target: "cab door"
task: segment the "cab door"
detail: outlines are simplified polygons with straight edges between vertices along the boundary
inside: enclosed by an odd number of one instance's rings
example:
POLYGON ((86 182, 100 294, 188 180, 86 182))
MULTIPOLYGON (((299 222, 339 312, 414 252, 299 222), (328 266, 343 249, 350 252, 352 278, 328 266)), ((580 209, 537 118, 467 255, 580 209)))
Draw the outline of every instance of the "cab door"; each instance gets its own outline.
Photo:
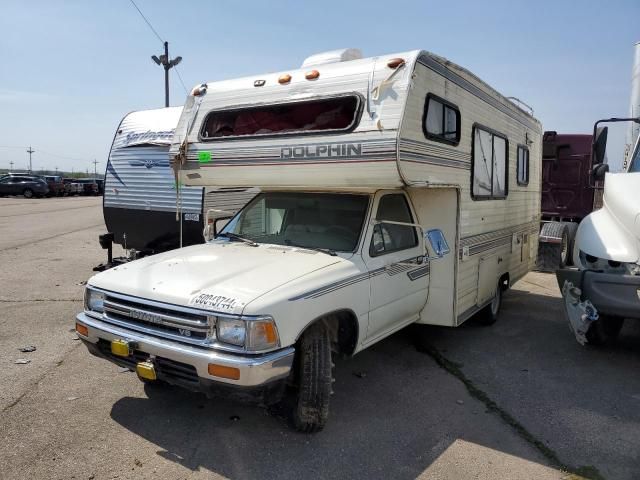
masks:
POLYGON ((415 223, 415 217, 412 212, 409 201, 404 192, 380 192, 376 197, 374 203, 374 222, 369 227, 363 254, 370 277, 370 311, 367 341, 372 341, 417 319, 427 300, 429 281, 429 266, 424 256, 423 241, 419 229, 415 227, 383 222, 415 223))

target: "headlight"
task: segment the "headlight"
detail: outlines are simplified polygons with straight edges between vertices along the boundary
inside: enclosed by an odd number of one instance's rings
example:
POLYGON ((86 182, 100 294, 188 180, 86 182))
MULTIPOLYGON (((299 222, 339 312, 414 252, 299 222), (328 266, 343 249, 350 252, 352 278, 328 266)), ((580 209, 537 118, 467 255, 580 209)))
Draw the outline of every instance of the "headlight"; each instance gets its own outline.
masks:
POLYGON ((217 325, 217 336, 219 341, 239 346, 245 346, 246 330, 246 326, 244 320, 218 318, 217 325))
POLYGON ((85 304, 85 310, 89 311, 93 311, 101 314, 104 310, 104 300, 105 296, 103 293, 87 288, 85 290, 84 302, 85 304))
POLYGON ((249 351, 262 351, 279 346, 279 339, 277 329, 274 320, 270 318, 251 319, 247 320, 218 318, 217 325, 217 337, 219 341, 239 346, 243 346, 249 351))

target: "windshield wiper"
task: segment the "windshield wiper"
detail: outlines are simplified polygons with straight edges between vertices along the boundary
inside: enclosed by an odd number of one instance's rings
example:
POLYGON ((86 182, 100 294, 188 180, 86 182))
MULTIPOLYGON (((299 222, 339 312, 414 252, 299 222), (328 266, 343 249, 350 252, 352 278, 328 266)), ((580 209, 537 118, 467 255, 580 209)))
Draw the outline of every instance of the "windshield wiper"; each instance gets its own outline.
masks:
POLYGON ((337 256, 337 253, 331 249, 318 247, 311 247, 298 244, 288 241, 286 243, 287 246, 291 246, 309 250, 317 251, 332 256, 337 256))
POLYGON ((243 237, 234 233, 230 232, 223 232, 217 235, 220 237, 226 237, 233 240, 238 240, 243 242, 251 246, 256 247, 259 245, 259 244, 252 240, 243 237))

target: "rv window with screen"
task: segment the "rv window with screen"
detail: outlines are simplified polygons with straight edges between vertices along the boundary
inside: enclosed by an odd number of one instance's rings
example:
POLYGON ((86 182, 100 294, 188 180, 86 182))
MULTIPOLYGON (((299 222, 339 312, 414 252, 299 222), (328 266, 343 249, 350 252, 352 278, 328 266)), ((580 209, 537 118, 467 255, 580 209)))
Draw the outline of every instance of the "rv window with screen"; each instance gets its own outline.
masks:
POLYGON ((426 100, 423 127, 424 135, 429 139, 455 145, 459 143, 460 137, 460 113, 457 107, 452 104, 432 95, 428 95, 426 100))
POLYGON ((351 130, 357 125, 360 109, 360 100, 357 95, 310 100, 271 105, 263 105, 231 110, 211 111, 205 118, 201 132, 202 140, 235 137, 244 137, 323 132, 342 132, 351 130))
MULTIPOLYGON (((372 257, 410 248, 417 246, 418 242, 416 231, 414 227, 385 223, 380 223, 374 226, 372 241, 370 248, 370 254, 372 257)), ((376 216, 376 220, 381 222, 388 221, 409 223, 413 223, 409 207, 404 194, 389 194, 384 196, 380 199, 376 216)))
POLYGON ((507 194, 507 167, 508 147, 506 139, 494 133, 479 127, 475 127, 474 130, 472 150, 473 152, 473 169, 472 196, 477 199, 496 199, 505 198, 507 194))
POLYGON ((638 146, 635 151, 632 158, 628 171, 629 172, 640 172, 640 146, 638 146))
POLYGON ((529 181, 529 151, 526 147, 522 146, 518 146, 517 151, 517 184, 524 186, 528 185, 529 181))

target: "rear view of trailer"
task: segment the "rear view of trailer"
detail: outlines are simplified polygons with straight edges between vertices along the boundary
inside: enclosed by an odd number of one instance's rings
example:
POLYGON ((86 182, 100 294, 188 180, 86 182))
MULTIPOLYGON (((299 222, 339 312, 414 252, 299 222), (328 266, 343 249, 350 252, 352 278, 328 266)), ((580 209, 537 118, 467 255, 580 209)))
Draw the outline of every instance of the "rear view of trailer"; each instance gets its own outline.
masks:
POLYGON ((170 166, 169 149, 178 120, 182 112, 182 106, 152 110, 133 112, 124 117, 115 134, 106 169, 103 208, 105 223, 113 241, 128 250, 134 250, 137 256, 155 253, 203 242, 204 209, 218 209, 227 212, 236 212, 256 193, 250 189, 205 189, 201 187, 181 187, 178 196, 174 174, 170 166), (176 213, 177 209, 181 213, 179 222, 176 213))

